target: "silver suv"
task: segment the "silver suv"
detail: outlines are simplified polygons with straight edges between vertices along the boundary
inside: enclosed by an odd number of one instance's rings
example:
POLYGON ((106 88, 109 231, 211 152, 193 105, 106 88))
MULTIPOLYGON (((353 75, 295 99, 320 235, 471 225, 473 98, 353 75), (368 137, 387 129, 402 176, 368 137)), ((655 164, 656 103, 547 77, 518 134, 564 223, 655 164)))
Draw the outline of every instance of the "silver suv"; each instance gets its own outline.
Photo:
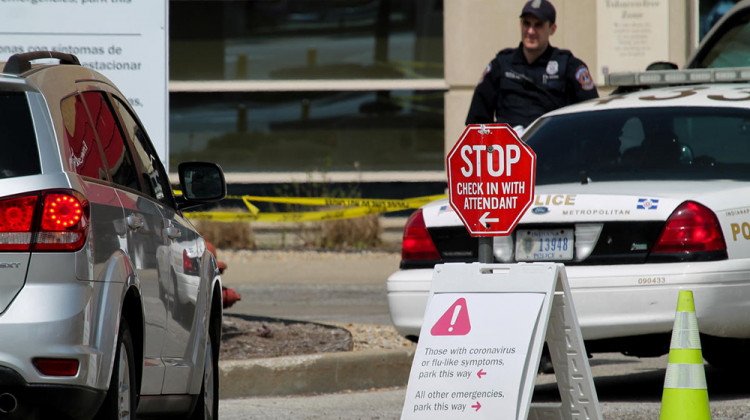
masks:
POLYGON ((139 119, 122 94, 106 77, 80 65, 76 56, 53 52, 36 52, 11 56, 0 74, 0 139, 4 152, 0 153, 0 419, 102 418, 107 419, 173 415, 183 418, 218 418, 218 359, 222 317, 221 282, 216 262, 203 239, 181 212, 185 208, 223 199, 226 189, 223 173, 216 164, 201 162, 182 163, 178 169, 182 193, 175 198, 167 175, 139 119))

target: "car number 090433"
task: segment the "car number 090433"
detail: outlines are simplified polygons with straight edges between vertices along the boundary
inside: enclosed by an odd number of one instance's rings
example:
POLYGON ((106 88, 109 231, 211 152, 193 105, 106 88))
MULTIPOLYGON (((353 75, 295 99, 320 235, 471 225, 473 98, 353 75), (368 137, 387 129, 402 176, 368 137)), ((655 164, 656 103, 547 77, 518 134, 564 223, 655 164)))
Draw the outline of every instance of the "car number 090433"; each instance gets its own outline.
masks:
POLYGON ((658 284, 665 284, 666 282, 666 278, 664 277, 648 277, 644 278, 638 278, 637 284, 641 285, 658 284))

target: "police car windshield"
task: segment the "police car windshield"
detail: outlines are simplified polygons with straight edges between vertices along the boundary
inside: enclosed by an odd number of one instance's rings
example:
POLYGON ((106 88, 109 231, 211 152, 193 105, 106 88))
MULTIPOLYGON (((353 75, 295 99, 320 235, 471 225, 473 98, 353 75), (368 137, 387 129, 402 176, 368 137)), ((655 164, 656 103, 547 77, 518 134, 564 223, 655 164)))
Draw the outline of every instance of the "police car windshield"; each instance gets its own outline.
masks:
POLYGON ((566 114, 543 118, 535 124, 525 136, 525 140, 537 155, 536 185, 578 182, 653 180, 710 180, 719 179, 750 180, 750 111, 733 108, 684 107, 636 108, 566 114))

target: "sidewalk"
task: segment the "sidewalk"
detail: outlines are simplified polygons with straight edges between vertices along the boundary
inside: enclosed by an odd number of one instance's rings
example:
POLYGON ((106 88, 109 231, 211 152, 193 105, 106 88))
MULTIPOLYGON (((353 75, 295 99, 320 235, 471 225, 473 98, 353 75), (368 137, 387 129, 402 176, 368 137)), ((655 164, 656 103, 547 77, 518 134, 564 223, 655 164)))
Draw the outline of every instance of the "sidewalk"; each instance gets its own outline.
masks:
MULTIPOLYGON (((351 351, 245 360, 219 361, 221 399, 325 393, 334 393, 343 391, 406 386, 416 346, 394 349, 364 349, 351 351)), ((294 257, 288 259, 279 255, 274 251, 249 252, 257 258, 249 258, 247 253, 219 250, 219 258, 229 264, 224 276, 224 284, 230 287, 242 288, 285 283, 297 284, 326 282, 336 284, 362 285, 373 284, 383 285, 388 274, 397 267, 399 257, 398 253, 386 254, 373 254, 291 253, 294 257)), ((400 243, 405 218, 384 220, 384 241, 400 243)), ((274 242, 283 232, 283 226, 266 226, 256 230, 264 240, 274 242)), ((232 308, 243 312, 257 309, 246 306, 250 299, 245 299, 232 308)))
POLYGON ((385 350, 367 350, 260 359, 241 361, 224 361, 219 363, 220 377, 220 399, 244 398, 248 397, 327 393, 333 393, 349 390, 360 390, 401 386, 406 386, 408 379, 415 347, 407 349, 385 350))

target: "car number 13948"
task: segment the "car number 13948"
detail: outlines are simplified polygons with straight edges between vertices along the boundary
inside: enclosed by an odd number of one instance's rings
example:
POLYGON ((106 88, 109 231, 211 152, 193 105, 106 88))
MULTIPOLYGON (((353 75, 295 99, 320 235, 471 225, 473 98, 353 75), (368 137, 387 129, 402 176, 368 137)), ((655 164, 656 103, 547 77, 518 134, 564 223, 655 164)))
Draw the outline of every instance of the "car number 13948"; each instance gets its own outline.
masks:
POLYGON ((572 260, 574 255, 574 233, 572 229, 551 229, 547 230, 539 229, 529 230, 519 230, 516 234, 516 261, 561 261, 572 260))
POLYGON ((539 241, 539 245, 537 251, 539 252, 562 251, 568 251, 568 238, 544 238, 539 241))

